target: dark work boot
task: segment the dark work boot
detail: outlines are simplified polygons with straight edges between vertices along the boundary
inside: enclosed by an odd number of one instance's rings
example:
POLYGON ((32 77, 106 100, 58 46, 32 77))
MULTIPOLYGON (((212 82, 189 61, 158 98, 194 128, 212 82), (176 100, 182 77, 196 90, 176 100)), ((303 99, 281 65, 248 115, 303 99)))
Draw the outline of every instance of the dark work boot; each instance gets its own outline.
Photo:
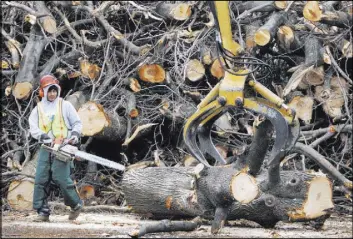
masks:
POLYGON ((49 222, 49 216, 50 215, 46 214, 40 212, 33 220, 35 222, 49 222))
POLYGON ((69 218, 67 219, 71 220, 75 220, 79 215, 83 208, 83 207, 80 203, 76 205, 75 208, 71 209, 69 216, 69 218))

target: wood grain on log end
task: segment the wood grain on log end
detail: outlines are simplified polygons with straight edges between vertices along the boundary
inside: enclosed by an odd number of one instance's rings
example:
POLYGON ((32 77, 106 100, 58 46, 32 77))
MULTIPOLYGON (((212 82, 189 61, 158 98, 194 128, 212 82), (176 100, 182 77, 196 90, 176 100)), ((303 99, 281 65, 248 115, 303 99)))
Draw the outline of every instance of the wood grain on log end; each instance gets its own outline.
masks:
POLYGON ((259 188, 254 177, 244 172, 239 172, 233 176, 230 185, 230 191, 234 198, 239 202, 243 204, 246 204, 252 201, 258 196, 259 192, 259 188))
POLYGON ((319 5, 318 1, 308 1, 305 5, 303 10, 303 14, 306 19, 312 21, 317 22, 315 21, 320 21, 322 16, 322 12, 319 5))
POLYGON ((294 33, 292 29, 288 26, 284 26, 286 25, 280 27, 277 33, 277 38, 281 44, 282 44, 284 48, 289 49, 291 44, 294 40, 294 33))
POLYGON ((98 65, 94 64, 92 64, 85 59, 81 59, 79 60, 80 66, 80 70, 83 76, 88 78, 92 80, 97 79, 100 74, 101 69, 98 65))
POLYGON ((314 219, 327 214, 326 210, 333 208, 334 206, 332 199, 332 183, 328 180, 326 176, 315 176, 309 183, 308 181, 309 187, 306 198, 301 208, 298 208, 293 211, 290 211, 288 214, 291 220, 308 219, 314 219))
POLYGON ((23 180, 16 180, 12 181, 9 187, 8 192, 7 199, 12 209, 17 210, 32 210, 33 208, 33 196, 34 184, 33 179, 25 179, 23 180))
MULTIPOLYGON (((221 65, 219 59, 217 59, 219 58, 215 59, 211 67, 211 74, 218 79, 222 79, 220 78, 224 77, 224 70, 221 65)), ((221 60, 223 63, 224 65, 224 61, 222 58, 221 60)))
POLYGON ((20 83, 16 83, 14 87, 12 92, 14 97, 17 99, 22 100, 26 100, 30 95, 33 87, 31 83, 27 82, 18 82, 20 83))
POLYGON ((143 81, 151 83, 160 83, 164 82, 166 75, 165 71, 160 65, 156 64, 151 64, 149 65, 144 65, 139 68, 138 71, 139 78, 143 81))
POLYGON ((320 67, 316 67, 306 73, 304 79, 303 79, 306 83, 310 85, 315 86, 323 84, 324 80, 324 66, 318 66, 320 67))
POLYGON ((51 34, 54 34, 57 30, 56 22, 55 19, 49 16, 48 16, 44 18, 42 22, 42 25, 45 31, 51 34))
POLYGON ((82 105, 78 111, 78 113, 82 122, 83 127, 82 128, 82 135, 85 136, 92 136, 102 131, 105 127, 109 126, 110 122, 108 117, 104 111, 103 107, 99 104, 96 103, 92 101, 90 101, 82 105))
POLYGON ((254 36, 255 43, 258 45, 263 46, 264 46, 269 43, 271 39, 271 35, 269 30, 265 29, 261 29, 257 30, 254 36))
POLYGON ((203 51, 202 58, 202 63, 206 65, 210 65, 212 62, 212 56, 210 51, 208 50, 204 52, 203 51))
POLYGON ((129 85, 130 89, 134 92, 139 92, 141 90, 141 86, 138 81, 137 79, 131 77, 127 80, 129 81, 129 85))
POLYGON ((338 117, 342 116, 342 107, 344 104, 344 99, 343 94, 345 94, 346 93, 341 90, 343 89, 347 89, 348 86, 346 81, 343 78, 333 77, 330 84, 330 89, 326 89, 323 85, 316 86, 315 89, 315 97, 319 102, 323 103, 322 106, 324 111, 332 118, 338 117))
POLYGON ((278 9, 282 10, 286 9, 287 5, 288 5, 287 2, 288 1, 274 1, 274 6, 278 9))
POLYGON ((171 14, 175 20, 185 20, 189 18, 191 14, 191 7, 190 5, 185 3, 180 3, 182 4, 178 4, 175 8, 172 9, 171 14))
POLYGON ((189 80, 193 82, 196 82, 200 80, 204 77, 205 71, 205 69, 203 65, 200 61, 196 59, 189 60, 186 66, 186 75, 189 80))
POLYGON ((312 97, 308 96, 295 96, 290 102, 288 105, 290 108, 294 109, 296 113, 296 117, 304 121, 306 123, 304 124, 309 124, 311 121, 312 117, 313 107, 314 101, 312 97))

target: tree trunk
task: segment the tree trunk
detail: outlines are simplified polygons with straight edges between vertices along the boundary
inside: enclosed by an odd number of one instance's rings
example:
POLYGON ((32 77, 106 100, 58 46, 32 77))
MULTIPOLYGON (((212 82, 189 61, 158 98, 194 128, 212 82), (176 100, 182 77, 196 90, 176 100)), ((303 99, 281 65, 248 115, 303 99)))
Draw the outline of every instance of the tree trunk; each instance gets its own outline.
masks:
POLYGON ((180 21, 187 20, 191 15, 191 7, 189 4, 185 3, 174 3, 176 4, 161 2, 156 8, 156 12, 162 16, 164 18, 178 20, 182 20, 180 21))
POLYGON ((213 232, 217 232, 221 226, 218 221, 231 220, 243 218, 254 221, 265 227, 272 227, 279 221, 291 222, 312 220, 328 214, 325 210, 331 209, 333 205, 332 198, 332 185, 324 174, 306 173, 295 171, 286 171, 281 173, 281 181, 273 188, 267 188, 267 177, 265 172, 255 177, 244 171, 239 171, 229 166, 205 168, 200 163, 197 167, 189 168, 182 167, 176 168, 148 168, 131 171, 125 174, 121 184, 127 202, 136 212, 151 213, 158 217, 179 216, 199 216, 209 219, 216 218, 213 222, 213 232))
POLYGON ((93 136, 96 138, 100 138, 109 140, 113 140, 122 139, 126 132, 126 120, 122 117, 118 116, 116 113, 107 113, 100 104, 98 104, 92 101, 89 101, 81 106, 78 111, 81 120, 83 125, 82 134, 84 136, 93 136))
POLYGON ((27 99, 30 95, 33 88, 40 82, 36 82, 38 74, 36 70, 38 66, 39 60, 45 45, 47 43, 47 39, 43 36, 38 26, 34 25, 31 30, 29 39, 23 52, 23 55, 20 66, 19 71, 16 77, 14 87, 12 92, 14 97, 18 99, 23 100, 27 99))
POLYGON ((286 22, 287 16, 286 12, 275 12, 269 19, 266 23, 257 30, 254 36, 255 41, 257 45, 264 46, 271 42, 274 36, 275 36, 279 26, 280 26, 286 22))

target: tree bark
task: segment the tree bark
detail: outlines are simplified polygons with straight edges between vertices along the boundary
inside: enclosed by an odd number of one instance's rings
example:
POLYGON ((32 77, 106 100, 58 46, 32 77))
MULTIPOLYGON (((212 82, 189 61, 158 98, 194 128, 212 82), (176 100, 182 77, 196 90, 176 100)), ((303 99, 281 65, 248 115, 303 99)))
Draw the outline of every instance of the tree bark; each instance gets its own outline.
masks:
POLYGON ((272 227, 279 221, 291 222, 298 221, 309 221, 328 214, 325 210, 331 209, 333 205, 332 200, 332 186, 325 175, 305 173, 297 171, 286 171, 281 173, 281 182, 273 188, 267 188, 267 177, 264 172, 255 178, 244 171, 239 171, 229 166, 205 168, 197 166, 192 168, 181 167, 177 168, 148 168, 130 171, 123 176, 122 186, 128 205, 132 207, 134 211, 145 213, 149 212, 158 217, 177 216, 199 216, 209 219, 215 218, 213 222, 213 232, 217 233, 222 226, 222 221, 242 218, 254 221, 265 227, 272 227))

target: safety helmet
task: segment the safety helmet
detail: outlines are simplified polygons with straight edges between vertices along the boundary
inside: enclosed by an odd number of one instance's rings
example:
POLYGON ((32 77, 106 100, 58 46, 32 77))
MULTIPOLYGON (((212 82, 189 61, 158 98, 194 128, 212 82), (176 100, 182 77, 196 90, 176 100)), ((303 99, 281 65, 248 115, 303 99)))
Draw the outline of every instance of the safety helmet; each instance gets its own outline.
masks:
POLYGON ((55 84, 59 85, 59 82, 54 76, 50 75, 46 75, 44 76, 40 79, 40 83, 39 96, 42 97, 44 96, 44 91, 43 89, 48 86, 51 85, 55 84))

